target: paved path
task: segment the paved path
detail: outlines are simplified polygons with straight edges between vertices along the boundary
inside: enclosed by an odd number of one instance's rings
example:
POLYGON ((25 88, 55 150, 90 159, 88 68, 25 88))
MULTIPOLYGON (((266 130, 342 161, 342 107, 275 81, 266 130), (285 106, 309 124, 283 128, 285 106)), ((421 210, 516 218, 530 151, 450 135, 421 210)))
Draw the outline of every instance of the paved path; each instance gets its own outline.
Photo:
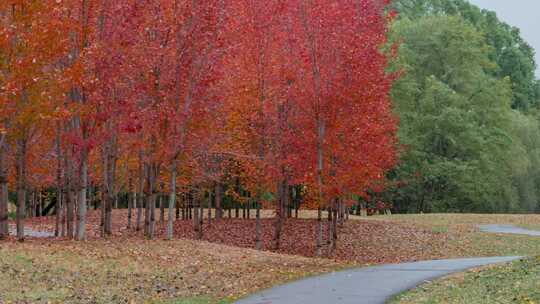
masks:
MULTIPOLYGON (((54 237, 54 233, 50 232, 42 231, 37 231, 27 228, 25 228, 25 237, 42 238, 47 238, 54 237)), ((11 235, 16 235, 16 230, 14 227, 10 227, 9 230, 11 235)))
POLYGON ((518 257, 496 257, 492 258, 478 258, 429 261, 370 267, 332 273, 295 282, 270 289, 236 302, 238 304, 352 304, 383 304, 394 295, 412 288, 429 280, 441 277, 452 273, 490 264, 506 262, 520 258, 518 257))
POLYGON ((540 231, 532 230, 530 230, 518 227, 511 225, 480 225, 478 226, 480 230, 480 231, 485 232, 497 233, 510 234, 519 234, 533 236, 540 236, 540 231))
MULTIPOLYGON (((390 265, 385 265, 331 273, 294 282, 266 290, 238 301, 235 304, 301 304, 305 303, 314 304, 382 304, 395 295, 415 287, 423 283, 452 273, 464 271, 468 269, 490 264, 508 262, 521 257, 492 257, 490 258, 477 258, 427 261, 390 265)), ((522 234, 534 236, 540 236, 540 231, 529 230, 509 225, 481 225, 480 230, 485 232, 500 233, 522 234)))

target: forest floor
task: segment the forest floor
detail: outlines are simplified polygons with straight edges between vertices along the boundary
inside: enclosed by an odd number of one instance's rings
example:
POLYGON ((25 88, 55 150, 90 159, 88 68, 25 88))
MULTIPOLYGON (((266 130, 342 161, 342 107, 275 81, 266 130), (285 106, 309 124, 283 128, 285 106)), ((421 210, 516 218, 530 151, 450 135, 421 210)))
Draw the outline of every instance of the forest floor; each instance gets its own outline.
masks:
MULTIPOLYGON (((212 303, 225 302, 273 285, 311 275, 350 267, 446 258, 518 255, 534 256, 540 253, 540 237, 491 234, 479 232, 476 224, 511 224, 532 227, 540 223, 540 216, 530 215, 398 215, 363 218, 353 217, 340 228, 338 247, 334 254, 324 259, 314 258, 316 223, 313 212, 301 212, 300 218, 285 221, 280 250, 276 253, 270 252, 273 230, 272 211, 263 211, 262 230, 263 251, 254 251, 255 219, 225 219, 204 224, 203 241, 195 241, 190 221, 177 221, 174 226, 176 240, 163 241, 163 227, 159 224, 155 242, 144 240, 141 233, 126 229, 127 213, 121 210, 114 210, 114 235, 105 240, 99 238, 99 213, 93 211, 89 213, 88 241, 81 243, 60 239, 29 239, 23 243, 11 241, 0 243, 0 282, 7 282, 0 285, 0 302, 45 303, 212 303)), ((54 231, 54 218, 40 218, 28 221, 28 226, 37 231, 54 231)))

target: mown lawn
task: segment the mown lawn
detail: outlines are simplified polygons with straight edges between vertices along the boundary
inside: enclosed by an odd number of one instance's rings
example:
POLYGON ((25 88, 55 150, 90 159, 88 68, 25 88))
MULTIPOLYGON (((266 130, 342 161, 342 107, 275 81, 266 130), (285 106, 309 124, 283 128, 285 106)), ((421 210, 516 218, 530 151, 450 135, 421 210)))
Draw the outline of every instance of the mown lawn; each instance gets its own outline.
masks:
POLYGON ((497 303, 534 304, 540 303, 540 256, 535 258, 529 258, 503 265, 492 266, 454 275, 422 286, 398 296, 389 303, 393 304, 412 304, 461 303, 474 304, 497 303))
POLYGON ((407 223, 419 226, 447 237, 445 249, 447 257, 477 257, 500 256, 516 255, 525 256, 535 256, 540 254, 540 237, 520 235, 484 233, 478 230, 477 225, 486 224, 506 224, 540 230, 540 215, 502 215, 472 214, 418 214, 416 215, 402 215, 380 216, 370 217, 369 220, 386 221, 400 223, 407 223))
MULTIPOLYGON (((205 242, 186 239, 145 241, 141 235, 125 230, 125 214, 117 209, 115 215, 115 235, 108 240, 92 237, 90 241, 80 243, 61 239, 43 240, 28 240, 24 243, 9 241, 0 243, 0 303, 90 303, 221 304, 274 285, 308 276, 349 267, 430 259, 466 257, 516 255, 535 256, 540 254, 540 238, 536 237, 481 233, 474 225, 497 223, 534 226, 539 216, 437 215, 399 215, 352 219, 341 229, 338 250, 330 259, 313 258, 314 233, 306 221, 312 214, 300 214, 304 220, 290 222, 291 227, 285 225, 281 254, 244 248, 252 246, 252 241, 244 236, 253 234, 251 221, 229 220, 205 228, 205 242)), ((51 229, 52 220, 44 218, 27 224, 34 229, 51 229)), ((191 230, 178 223, 176 235, 189 238, 191 230)), ((95 232, 96 216, 91 212, 89 232, 95 232)), ((271 228, 265 228, 265 234, 271 233, 271 228)))
POLYGON ((343 268, 345 265, 325 259, 317 259, 263 252, 189 240, 159 241, 149 241, 133 239, 115 239, 110 241, 100 240, 78 243, 67 241, 28 241, 24 243, 8 242, 0 243, 0 303, 148 303, 179 304, 226 303, 236 298, 273 285, 306 276, 343 268))

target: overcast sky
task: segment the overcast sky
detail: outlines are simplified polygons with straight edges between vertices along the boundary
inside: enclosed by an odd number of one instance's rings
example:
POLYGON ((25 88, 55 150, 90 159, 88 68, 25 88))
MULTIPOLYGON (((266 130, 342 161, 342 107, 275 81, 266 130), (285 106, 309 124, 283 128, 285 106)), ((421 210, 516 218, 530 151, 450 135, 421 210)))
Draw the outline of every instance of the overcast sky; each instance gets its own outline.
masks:
MULTIPOLYGON (((537 65, 540 65, 540 0, 470 0, 470 2, 477 5, 482 8, 495 11, 500 19, 507 23, 520 29, 523 37, 536 51, 536 59, 537 65)), ((540 67, 537 71, 536 75, 540 78, 540 67)))

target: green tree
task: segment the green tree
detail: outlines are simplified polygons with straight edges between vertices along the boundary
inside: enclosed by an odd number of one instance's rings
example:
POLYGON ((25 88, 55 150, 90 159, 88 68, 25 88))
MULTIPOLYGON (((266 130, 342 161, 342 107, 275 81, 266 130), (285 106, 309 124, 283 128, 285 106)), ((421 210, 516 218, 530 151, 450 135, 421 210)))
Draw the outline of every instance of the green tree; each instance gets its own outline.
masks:
POLYGON ((481 9, 465 0, 395 0, 392 7, 398 11, 401 18, 407 18, 412 20, 427 16, 457 16, 469 23, 478 31, 484 34, 486 41, 490 48, 487 52, 489 59, 496 63, 497 67, 488 71, 492 75, 499 78, 509 77, 512 85, 512 107, 524 111, 537 107, 540 96, 540 85, 535 76, 536 64, 534 58, 534 50, 520 35, 519 29, 511 26, 499 20, 494 12, 481 9))
POLYGON ((514 175, 526 174, 528 165, 527 151, 515 133, 516 114, 510 107, 513 95, 513 85, 509 77, 500 78, 494 76, 498 66, 490 57, 492 50, 483 33, 459 16, 437 16, 418 17, 414 22, 407 18, 402 18, 394 23, 390 41, 402 41, 393 68, 402 70, 403 75, 393 87, 392 96, 400 121, 399 138, 403 148, 401 163, 391 176, 399 182, 393 194, 394 202, 415 211, 494 212, 510 212, 522 210, 518 188, 514 184, 514 175))

